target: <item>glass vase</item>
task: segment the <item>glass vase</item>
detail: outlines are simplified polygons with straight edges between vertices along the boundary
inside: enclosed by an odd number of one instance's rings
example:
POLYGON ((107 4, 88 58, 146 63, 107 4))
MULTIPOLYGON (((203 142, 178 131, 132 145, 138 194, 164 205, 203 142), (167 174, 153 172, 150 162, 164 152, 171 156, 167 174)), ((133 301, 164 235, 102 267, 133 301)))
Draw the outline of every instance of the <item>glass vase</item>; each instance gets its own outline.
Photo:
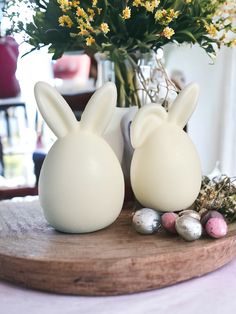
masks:
POLYGON ((136 106, 140 107, 148 103, 163 103, 167 94, 169 88, 166 74, 161 62, 163 55, 162 50, 158 50, 157 53, 153 51, 146 53, 135 52, 135 53, 124 56, 111 61, 105 54, 97 53, 95 56, 98 66, 97 87, 99 87, 106 82, 111 81, 115 83, 117 88, 117 107, 127 107, 136 106))

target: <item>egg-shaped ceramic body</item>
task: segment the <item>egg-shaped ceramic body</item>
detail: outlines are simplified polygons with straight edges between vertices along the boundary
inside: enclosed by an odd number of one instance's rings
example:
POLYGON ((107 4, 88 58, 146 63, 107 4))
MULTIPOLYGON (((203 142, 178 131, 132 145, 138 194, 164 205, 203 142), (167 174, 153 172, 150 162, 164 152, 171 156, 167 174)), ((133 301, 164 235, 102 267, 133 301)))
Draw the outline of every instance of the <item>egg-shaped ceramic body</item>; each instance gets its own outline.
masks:
POLYGON ((195 148, 191 140, 184 131, 174 125, 163 124, 147 139, 144 145, 136 149, 134 153, 131 165, 131 181, 133 190, 139 202, 143 205, 151 208, 155 208, 164 211, 172 211, 184 209, 191 205, 197 197, 201 183, 201 167, 199 158, 195 148))
POLYGON ((92 134, 74 132, 64 138, 58 139, 49 152, 43 164, 39 181, 39 192, 40 202, 47 220, 55 229, 65 232, 78 233, 90 232, 101 229, 111 224, 118 216, 122 208, 124 191, 124 180, 120 165, 113 151, 107 143, 99 137, 92 134))

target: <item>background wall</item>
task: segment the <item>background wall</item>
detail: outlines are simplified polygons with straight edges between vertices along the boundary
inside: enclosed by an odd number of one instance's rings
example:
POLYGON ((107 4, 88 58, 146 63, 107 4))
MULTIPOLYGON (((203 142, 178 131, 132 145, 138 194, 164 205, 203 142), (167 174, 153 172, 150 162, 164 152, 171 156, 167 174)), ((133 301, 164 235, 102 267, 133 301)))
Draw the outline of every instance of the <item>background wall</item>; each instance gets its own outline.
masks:
MULTIPOLYGON (((183 71, 186 78, 186 83, 193 81, 197 82, 200 86, 200 96, 198 105, 188 125, 189 133, 198 150, 202 164, 203 173, 208 175, 214 168, 217 161, 220 161, 220 167, 223 172, 231 176, 236 176, 236 49, 222 48, 218 54, 214 62, 206 55, 205 51, 197 46, 192 47, 171 45, 165 48, 165 61, 169 72, 176 69, 183 71)), ((50 56, 44 51, 40 51, 19 60, 18 74, 24 87, 22 91, 26 91, 29 99, 29 90, 33 90, 33 85, 35 81, 43 79, 49 81, 52 79, 50 60, 50 56), (30 87, 29 81, 30 75, 30 87)), ((31 105, 27 108, 31 108, 34 101, 32 92, 30 101, 31 105)), ((36 111, 32 111, 34 115, 36 111)))
POLYGON ((218 54, 214 64, 202 49, 196 46, 192 47, 186 46, 176 47, 178 46, 168 46, 165 52, 166 64, 169 71, 178 69, 183 71, 185 75, 187 83, 194 81, 200 85, 200 96, 198 106, 189 123, 189 133, 199 152, 202 164, 204 174, 210 173, 219 159, 220 165, 222 171, 230 175, 236 175, 236 139, 234 134, 236 134, 236 113, 235 109, 236 103, 236 75, 235 77, 236 66, 235 61, 236 57, 236 53, 235 49, 224 48, 218 54))
MULTIPOLYGON (((194 81, 200 85, 200 96, 198 106, 189 123, 189 133, 198 150, 202 164, 203 173, 207 174, 211 172, 215 166, 216 162, 220 160, 220 167, 223 172, 231 176, 236 176, 236 49, 232 49, 224 48, 219 52, 214 64, 202 49, 198 47, 179 46, 173 45, 167 47, 165 53, 166 65, 169 72, 173 70, 182 70, 185 76, 187 83, 194 81)), ((19 60, 17 75, 20 80, 22 89, 22 96, 26 99, 29 121, 33 124, 35 120, 36 107, 33 95, 33 86, 36 81, 41 80, 45 80, 51 83, 52 77, 51 56, 48 55, 46 51, 37 51, 19 60)), ((20 49, 21 55, 29 50, 21 44, 20 49)), ((25 138, 30 135, 28 129, 25 138)))

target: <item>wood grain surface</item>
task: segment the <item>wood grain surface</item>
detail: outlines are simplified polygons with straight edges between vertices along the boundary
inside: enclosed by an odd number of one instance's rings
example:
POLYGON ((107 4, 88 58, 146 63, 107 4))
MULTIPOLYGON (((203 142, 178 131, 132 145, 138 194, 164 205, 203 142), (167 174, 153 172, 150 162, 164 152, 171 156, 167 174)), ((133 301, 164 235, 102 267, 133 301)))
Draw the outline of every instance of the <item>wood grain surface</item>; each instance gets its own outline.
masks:
POLYGON ((236 254, 236 223, 230 225, 227 237, 219 240, 213 240, 206 237, 194 242, 186 242, 179 237, 167 234, 163 231, 154 235, 138 235, 131 226, 132 209, 123 210, 117 221, 112 225, 104 230, 88 234, 76 235, 71 235, 60 233, 51 228, 44 219, 42 211, 37 200, 29 202, 0 202, 0 278, 18 284, 32 288, 66 294, 91 295, 112 295, 139 292, 159 288, 177 283, 213 271, 233 259, 236 254))

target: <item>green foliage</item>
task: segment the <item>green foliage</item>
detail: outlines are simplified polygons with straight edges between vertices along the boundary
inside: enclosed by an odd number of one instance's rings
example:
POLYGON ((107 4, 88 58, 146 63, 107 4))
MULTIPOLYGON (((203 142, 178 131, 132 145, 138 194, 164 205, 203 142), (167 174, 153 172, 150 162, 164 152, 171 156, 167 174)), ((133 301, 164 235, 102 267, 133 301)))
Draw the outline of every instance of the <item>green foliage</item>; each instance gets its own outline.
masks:
POLYGON ((83 49, 91 53, 99 51, 102 52, 106 51, 111 57, 113 50, 122 49, 129 53, 135 50, 148 51, 151 49, 155 50, 164 45, 170 42, 184 43, 197 43, 208 53, 214 53, 216 45, 226 44, 231 45, 232 41, 224 42, 214 33, 219 31, 221 34, 227 31, 235 31, 232 25, 232 21, 235 16, 235 5, 227 1, 230 13, 225 18, 221 13, 226 1, 222 0, 215 0, 211 1, 205 0, 182 0, 148 1, 140 0, 136 1, 130 0, 97 0, 92 7, 93 0, 82 1, 56 0, 38 0, 32 1, 22 0, 12 1, 7 5, 13 6, 15 2, 27 4, 31 7, 34 13, 33 21, 25 24, 21 22, 14 26, 14 30, 23 31, 27 34, 27 40, 35 49, 39 49, 41 46, 50 45, 50 51, 55 53, 54 58, 59 57, 65 50, 83 49), (93 9, 95 13, 92 19, 83 18, 78 16, 77 11, 78 7, 83 8, 89 18, 88 9, 93 9), (59 26, 59 17, 67 14, 73 23, 72 27, 59 26), (79 27, 82 19, 85 24, 89 24, 91 28, 86 35, 81 35, 79 27), (127 5, 131 10, 131 17, 125 20, 122 16, 122 12, 127 5), (174 30, 173 34, 169 39, 163 32, 167 26, 174 30), (106 34, 100 30, 101 23, 107 23, 110 31, 106 34), (168 13, 171 9, 178 13, 177 18, 168 18, 168 13), (86 46, 86 39, 92 36, 96 41, 90 46, 86 46), (160 21, 154 18, 157 11, 163 12, 164 16, 160 21), (217 22, 214 22, 214 16, 221 14, 217 22), (147 3, 153 6, 151 10, 147 8, 147 3), (225 25, 225 19, 230 20, 230 24, 225 25), (211 26, 210 31, 206 28, 211 26), (99 8, 100 14, 97 13, 99 8))

